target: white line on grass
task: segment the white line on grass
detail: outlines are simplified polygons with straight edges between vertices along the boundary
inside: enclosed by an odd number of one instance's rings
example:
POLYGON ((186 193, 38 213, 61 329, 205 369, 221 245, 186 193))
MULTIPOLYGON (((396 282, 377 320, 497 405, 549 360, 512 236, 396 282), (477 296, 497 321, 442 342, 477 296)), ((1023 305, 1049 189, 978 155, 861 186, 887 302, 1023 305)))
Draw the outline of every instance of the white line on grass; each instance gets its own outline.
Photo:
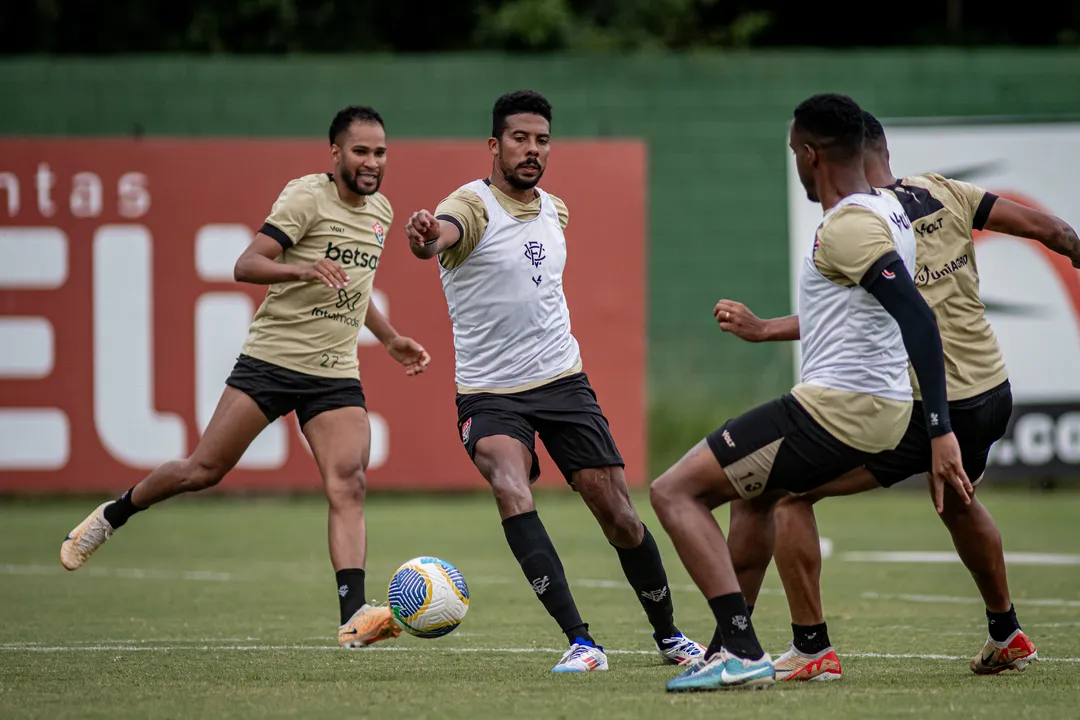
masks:
MULTIPOLYGON (((113 568, 97 566, 82 569, 79 575, 88 575, 96 577, 106 577, 143 580, 168 580, 211 581, 226 582, 234 580, 232 573, 203 570, 173 570, 126 568, 113 568)), ((64 574, 68 572, 60 566, 44 565, 32 565, 0 564, 0 574, 11 575, 55 575, 64 574)))
MULTIPOLYGON (((968 597, 912 594, 894 594, 870 592, 864 592, 860 596, 865 599, 890 600, 898 600, 917 603, 975 604, 983 604, 983 599, 976 597, 968 597)), ((1058 598, 1030 599, 1019 598, 1013 598, 1013 604, 1048 607, 1080 607, 1080 600, 1069 600, 1058 598)))
MULTIPOLYGON (((570 580, 569 585, 574 586, 602 589, 616 589, 629 591, 631 588, 626 580, 588 579, 582 579, 570 580)), ((694 585, 688 584, 669 584, 669 588, 673 591, 698 592, 698 588, 694 585)), ((762 588, 758 593, 762 595, 782 595, 784 591, 770 588, 762 588)))
MULTIPOLYGON (((0 644, 0 652, 41 652, 46 653, 69 652, 166 652, 177 651, 214 652, 289 651, 342 651, 335 646, 295 645, 241 645, 165 646, 125 645, 47 646, 9 644, 0 644)), ((539 647, 517 648, 488 648, 469 647, 465 648, 443 648, 446 653, 492 653, 523 654, 540 653, 557 655, 563 653, 564 649, 539 647)), ((964 656, 932 654, 866 653, 840 653, 844 657, 882 659, 909 659, 965 661, 970 659, 964 656)), ((352 652, 411 652, 422 648, 405 646, 374 646, 352 652)), ((605 653, 615 655, 655 655, 655 650, 629 650, 607 649, 605 653)), ((1051 662, 1080 663, 1080 657, 1068 658, 1041 658, 1041 660, 1051 662)))
MULTIPOLYGON (((901 551, 851 551, 838 554, 840 560, 851 562, 914 563, 926 564, 949 563, 961 563, 960 557, 953 551, 931 552, 901 551)), ((1007 553, 1003 556, 1008 565, 1032 565, 1041 566, 1080 565, 1080 555, 1039 553, 1007 553)))

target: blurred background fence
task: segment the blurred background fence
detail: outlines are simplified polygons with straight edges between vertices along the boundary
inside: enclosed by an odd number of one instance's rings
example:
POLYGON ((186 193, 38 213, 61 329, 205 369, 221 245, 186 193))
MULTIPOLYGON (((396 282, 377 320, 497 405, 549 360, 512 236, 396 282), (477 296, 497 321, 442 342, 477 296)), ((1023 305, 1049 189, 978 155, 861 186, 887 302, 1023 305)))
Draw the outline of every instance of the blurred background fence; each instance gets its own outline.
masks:
MULTIPOLYGON (((0 59, 0 136, 45 136, 321 138, 331 114, 342 105, 358 102, 375 106, 385 118, 390 139, 485 139, 489 132, 491 103, 501 92, 526 87, 542 91, 553 102, 555 143, 564 138, 642 140, 646 149, 646 229, 648 432, 651 473, 658 471, 726 417, 787 390, 795 376, 791 346, 746 345, 718 332, 710 312, 718 297, 738 299, 766 317, 791 312, 786 130, 793 106, 814 91, 845 92, 889 123, 967 119, 1054 122, 1080 119, 1080 56, 1075 49, 924 49, 691 52, 683 54, 597 54, 571 51, 539 55, 464 52, 417 55, 256 56, 132 55, 102 57, 12 56, 0 59)), ((556 143, 552 166, 564 160, 556 143)), ((397 207, 399 221, 414 208, 397 207)), ((618 252, 618 240, 609 238, 611 252, 618 252)), ((588 271, 605 273, 603 262, 588 271)))

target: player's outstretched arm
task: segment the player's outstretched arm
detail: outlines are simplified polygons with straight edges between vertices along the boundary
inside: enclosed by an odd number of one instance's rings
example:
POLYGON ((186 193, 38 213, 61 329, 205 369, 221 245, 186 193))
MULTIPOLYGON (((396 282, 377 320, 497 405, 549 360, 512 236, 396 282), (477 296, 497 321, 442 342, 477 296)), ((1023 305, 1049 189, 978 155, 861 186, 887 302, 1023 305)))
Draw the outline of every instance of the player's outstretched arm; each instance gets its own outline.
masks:
POLYGON ((324 258, 311 265, 299 265, 279 262, 275 261, 283 253, 283 248, 279 241, 259 232, 234 264, 234 277, 235 281, 264 285, 293 281, 316 281, 325 283, 329 287, 344 288, 349 279, 344 270, 336 263, 324 258))
POLYGON ((430 355, 421 345, 411 338, 400 335, 390 324, 387 318, 376 308, 374 304, 370 302, 364 324, 386 348, 389 354, 397 361, 404 366, 408 376, 416 375, 424 371, 430 362, 430 355))
POLYGON ((438 255, 455 245, 461 237, 461 230, 454 224, 444 220, 436 219, 428 210, 421 210, 414 213, 405 227, 405 232, 409 241, 410 249, 415 256, 421 259, 429 259, 438 255))
POLYGON ((953 488, 965 504, 969 504, 973 490, 964 470, 959 446, 950 424, 942 343, 934 314, 916 287, 912 278, 898 253, 890 251, 873 263, 863 276, 860 285, 875 297, 882 306, 897 322, 913 368, 922 391, 924 411, 933 454, 933 471, 930 475, 930 489, 938 512, 942 513, 944 486, 947 482, 953 488))
POLYGON ((984 229, 994 232, 1036 240, 1052 251, 1070 258, 1074 267, 1080 268, 1080 241, 1075 230, 1067 223, 1059 218, 1025 206, 1013 201, 1000 197, 995 200, 984 225, 984 229))
POLYGON ((751 342, 791 341, 800 339, 799 319, 797 315, 768 319, 759 318, 743 304, 722 298, 716 305, 713 313, 723 331, 731 333, 744 340, 751 342))

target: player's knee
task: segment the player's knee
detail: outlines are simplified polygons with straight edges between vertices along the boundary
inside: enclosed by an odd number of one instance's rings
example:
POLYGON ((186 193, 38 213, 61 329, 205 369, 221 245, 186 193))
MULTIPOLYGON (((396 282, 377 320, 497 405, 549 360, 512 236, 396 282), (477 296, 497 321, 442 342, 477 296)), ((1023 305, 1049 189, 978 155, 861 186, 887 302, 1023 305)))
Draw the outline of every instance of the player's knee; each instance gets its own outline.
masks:
POLYGON ((814 497, 812 493, 802 495, 786 495, 777 499, 774 505, 774 512, 777 516, 781 515, 804 512, 813 507, 818 498, 814 497))
POLYGON ((495 498, 500 507, 513 507, 525 513, 528 509, 520 509, 526 505, 532 506, 532 499, 528 477, 522 474, 521 470, 510 464, 498 463, 493 466, 488 474, 488 480, 495 498))
POLYGON ((679 494, 677 490, 677 484, 674 478, 668 474, 665 474, 652 483, 649 494, 650 500, 650 504, 658 516, 662 517, 673 502, 677 501, 679 494))
POLYGON ((216 485, 221 481, 230 468, 226 464, 213 459, 189 458, 184 463, 181 474, 184 490, 188 492, 193 492, 207 489, 216 485))
POLYGON ((326 479, 326 487, 328 499, 332 507, 351 507, 363 504, 366 493, 366 474, 361 461, 337 464, 326 479))
POLYGON ((609 541, 620 547, 633 547, 640 543, 644 531, 641 521, 636 512, 623 485, 611 475, 610 470, 599 469, 579 472, 575 480, 575 485, 593 512, 609 541))

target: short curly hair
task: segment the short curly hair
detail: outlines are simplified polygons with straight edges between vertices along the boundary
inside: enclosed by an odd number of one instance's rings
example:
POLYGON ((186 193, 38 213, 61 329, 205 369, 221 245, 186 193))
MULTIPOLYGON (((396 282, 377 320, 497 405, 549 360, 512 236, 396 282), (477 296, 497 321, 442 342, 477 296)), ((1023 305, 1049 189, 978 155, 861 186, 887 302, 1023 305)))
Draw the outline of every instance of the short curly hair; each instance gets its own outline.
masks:
POLYGON ((868 111, 863 110, 864 134, 864 146, 868 148, 878 148, 885 143, 885 132, 883 127, 876 117, 868 111))
POLYGON ((385 128, 382 117, 371 107, 354 105, 343 108, 337 112, 331 123, 328 131, 329 141, 331 145, 335 144, 340 134, 350 128, 354 122, 369 123, 376 123, 385 128))
POLYGON ((539 115, 550 123, 552 119, 552 110, 550 102, 540 93, 529 90, 521 90, 502 95, 495 103, 492 112, 492 137, 500 138, 507 127, 507 118, 512 115, 526 113, 539 115))
POLYGON ((811 96, 798 105, 794 112, 794 125, 812 137, 817 146, 837 160, 848 159, 862 152, 865 133, 863 111, 853 99, 845 95, 830 93, 811 96))

